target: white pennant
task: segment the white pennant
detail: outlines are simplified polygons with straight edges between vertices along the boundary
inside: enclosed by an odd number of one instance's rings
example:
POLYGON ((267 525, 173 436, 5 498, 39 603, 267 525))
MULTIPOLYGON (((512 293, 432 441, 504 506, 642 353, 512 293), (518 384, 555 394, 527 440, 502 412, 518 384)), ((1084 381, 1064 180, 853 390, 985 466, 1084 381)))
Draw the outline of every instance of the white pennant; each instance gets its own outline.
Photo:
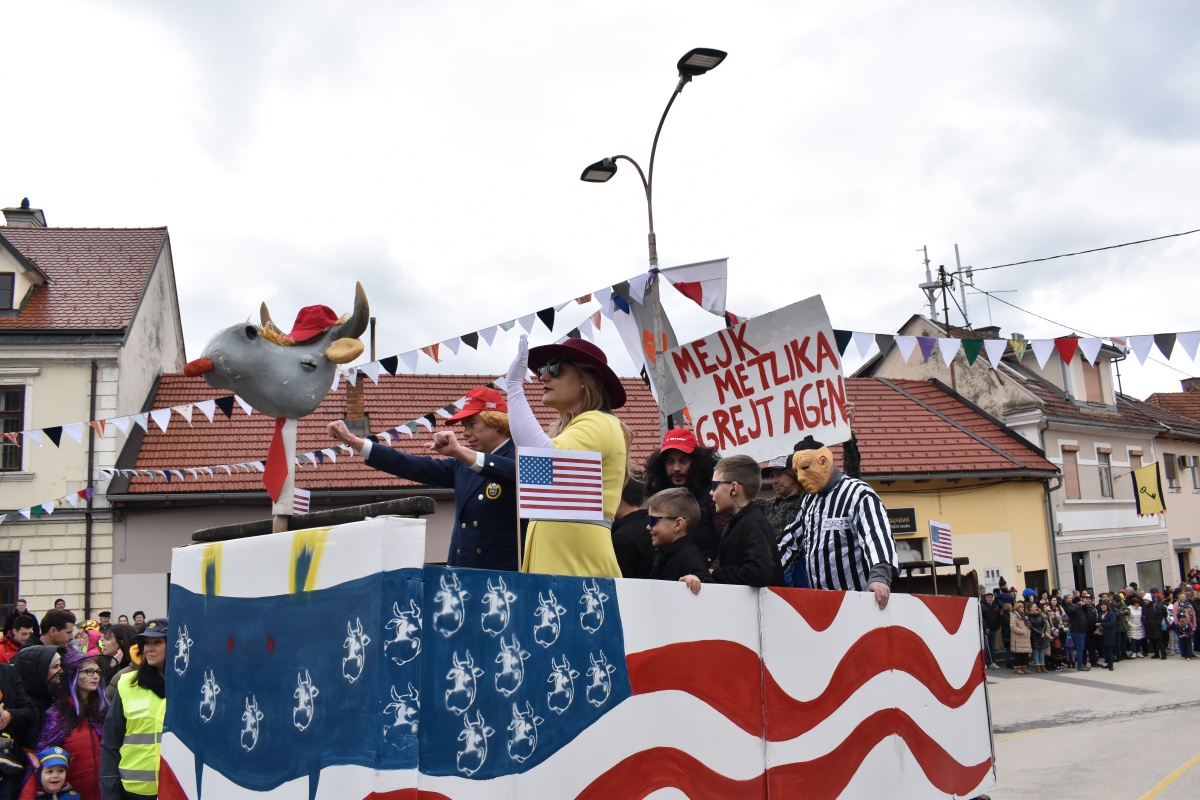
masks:
POLYGON ((518 322, 527 334, 531 333, 536 314, 532 313, 518 318, 518 322))
POLYGON ((46 515, 52 515, 56 507, 55 501, 51 501, 46 503, 41 504, 41 508, 46 515))
POLYGON ((392 437, 387 431, 383 431, 377 435, 385 439, 386 443, 389 447, 392 445, 392 437))
POLYGON ((336 463, 336 452, 331 448, 325 448, 320 451, 332 461, 330 462, 336 463))
POLYGON ((589 341, 592 341, 594 337, 594 328, 590 318, 579 325, 578 329, 581 337, 589 341))
POLYGON ((1149 354, 1153 341, 1153 335, 1137 335, 1128 337, 1129 344, 1140 364, 1144 363, 1149 354))
POLYGON ((127 435, 129 430, 130 423, 130 419, 127 415, 120 417, 116 417, 109 420, 109 421, 118 428, 122 435, 127 435))
POLYGON ((960 339, 939 337, 937 341, 938 348, 948 368, 954 359, 961 344, 960 339))
POLYGON ((1079 349, 1088 362, 1094 366, 1099 352, 1102 346, 1102 340, 1098 338, 1081 338, 1078 343, 1079 349))
POLYGON ((497 330, 497 325, 493 325, 478 331, 478 332, 481 337, 489 347, 492 346, 497 330))
POLYGON ((77 509, 78 507, 79 498, 77 494, 73 493, 68 495, 64 498, 73 508, 77 509))
POLYGON ((151 410, 150 416, 156 425, 165 433, 168 428, 171 412, 171 408, 169 408, 151 410))
POLYGON ((2 524, 6 519, 8 515, 9 514, 0 514, 0 524, 2 524))
POLYGON ((203 470, 211 477, 215 477, 215 471, 210 467, 204 467, 203 470))
POLYGON ((334 377, 331 385, 330 392, 335 392, 339 389, 341 380, 341 372, 339 369, 335 369, 334 377))
POLYGON ((984 346, 988 358, 992 365, 993 369, 998 369, 1000 364, 1008 342, 1004 339, 985 339, 984 346))
POLYGON ((1052 339, 1035 339, 1029 342, 1040 368, 1044 369, 1050 355, 1054 352, 1056 342, 1052 339))
POLYGON ((188 424, 190 426, 192 426, 193 412, 194 405, 192 404, 183 405, 172 407, 172 410, 179 414, 188 424))
POLYGON ((227 474, 232 475, 233 473, 232 469, 231 469, 230 465, 218 465, 217 468, 223 470, 227 474))
POLYGON ((29 430, 23 432, 24 436, 35 443, 39 447, 43 447, 43 435, 41 430, 29 430))
POLYGON ((417 368, 418 362, 419 351, 411 351, 401 354, 399 357, 400 362, 408 369, 409 373, 415 373, 417 368))
POLYGON ((148 431, 149 419, 146 413, 139 413, 132 415, 133 421, 144 430, 148 431))
POLYGON ((199 478, 198 469, 190 468, 186 471, 190 472, 194 480, 196 480, 199 478))
POLYGON ((171 470, 171 473, 178 477, 181 481, 185 480, 185 476, 183 474, 180 470, 171 470))
POLYGON ((428 430, 432 431, 432 424, 423 416, 413 420, 417 424, 427 429, 428 430))
POLYGON ((397 430, 410 438, 413 436, 413 432, 406 426, 398 426, 397 430))
POLYGON ((256 461, 251 463, 252 467, 259 472, 265 472, 265 464, 261 461, 256 461))
POLYGON ((440 342, 442 346, 447 348, 455 355, 459 354, 458 353, 461 342, 460 338, 456 337, 440 342))
POLYGON ((198 401, 195 405, 211 424, 213 421, 216 406, 215 405, 215 400, 198 401))
POLYGON ((853 337, 854 342, 861 356, 865 358, 867 354, 875 342, 875 337, 873 333, 865 332, 854 332, 853 337))
POLYGON ((595 298, 600 306, 600 310, 603 316, 611 319, 613 311, 611 300, 612 290, 611 286, 598 290, 593 293, 595 298))
POLYGON ((383 370, 382 366, 377 360, 360 366, 360 370, 376 384, 378 384, 379 378, 383 370))
POLYGON ((1192 361, 1196 361, 1197 348, 1200 343, 1200 331, 1192 331, 1188 332, 1181 332, 1177 334, 1177 343, 1181 346, 1192 361))
POLYGON ((27 520, 31 518, 31 509, 25 508, 20 510, 17 512, 27 520))
POLYGON ((250 404, 245 400, 239 396, 235 394, 234 397, 236 402, 238 403, 248 416, 252 416, 252 408, 250 404))
POLYGON ((916 336, 895 336, 895 343, 902 357, 904 363, 907 363, 917 343, 916 336))
POLYGON ((319 465, 314 452, 308 452, 303 454, 303 457, 311 462, 315 466, 319 465))
POLYGON ((78 443, 81 443, 83 432, 83 423, 75 423, 63 426, 63 432, 78 443))
POLYGON ((567 301, 555 306, 556 313, 560 312, 570 304, 576 302, 573 300, 567 301))
POLYGON ((631 299, 639 304, 643 304, 652 275, 648 272, 629 280, 629 293, 631 299))

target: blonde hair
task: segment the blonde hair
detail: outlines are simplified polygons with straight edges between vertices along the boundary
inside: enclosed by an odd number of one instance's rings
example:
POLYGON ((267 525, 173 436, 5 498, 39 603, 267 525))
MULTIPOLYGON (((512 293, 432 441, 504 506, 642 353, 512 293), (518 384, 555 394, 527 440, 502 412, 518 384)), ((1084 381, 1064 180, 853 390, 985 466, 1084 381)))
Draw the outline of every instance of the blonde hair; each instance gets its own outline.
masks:
POLYGON ((511 434, 508 419, 507 413, 503 412, 485 409, 478 412, 479 418, 486 426, 496 430, 506 437, 511 438, 511 434))
POLYGON ((634 434, 631 428, 611 411, 609 399, 600 373, 594 366, 567 361, 580 372, 582 386, 580 407, 576 410, 560 410, 559 415, 548 431, 551 438, 555 438, 563 432, 578 415, 590 411, 598 411, 614 416, 621 427, 626 447, 625 460, 625 472, 622 482, 622 488, 638 471, 631 457, 634 434))
POLYGON ((690 531, 700 520, 701 512, 697 501, 690 491, 685 488, 679 487, 660 491, 650 498, 647 506, 650 511, 666 512, 655 516, 664 516, 684 518, 686 529, 690 531))

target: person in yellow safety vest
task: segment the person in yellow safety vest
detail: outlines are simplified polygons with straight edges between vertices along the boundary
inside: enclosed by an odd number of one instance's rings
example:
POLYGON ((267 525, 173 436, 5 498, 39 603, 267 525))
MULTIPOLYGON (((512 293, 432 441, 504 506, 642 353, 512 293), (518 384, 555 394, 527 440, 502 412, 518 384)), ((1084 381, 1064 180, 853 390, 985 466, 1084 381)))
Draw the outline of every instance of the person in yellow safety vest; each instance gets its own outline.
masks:
POLYGON ((101 746, 100 782, 102 800, 127 800, 157 797, 161 737, 165 714, 165 667, 167 651, 168 619, 151 619, 135 641, 142 651, 142 662, 137 670, 121 676, 105 725, 101 746))

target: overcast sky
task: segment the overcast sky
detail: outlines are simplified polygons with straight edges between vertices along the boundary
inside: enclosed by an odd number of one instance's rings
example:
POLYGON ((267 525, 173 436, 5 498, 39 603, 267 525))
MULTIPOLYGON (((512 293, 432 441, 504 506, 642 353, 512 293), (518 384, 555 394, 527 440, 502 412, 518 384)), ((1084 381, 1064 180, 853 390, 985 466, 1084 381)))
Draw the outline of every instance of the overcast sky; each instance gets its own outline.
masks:
MULTIPOLYGON (((0 205, 14 205, 27 195, 53 226, 169 226, 188 353, 193 359, 213 332, 253 314, 264 299, 285 328, 300 307, 318 302, 349 311, 354 280, 362 280, 379 323, 378 356, 395 354, 544 308, 646 271, 646 211, 639 180, 627 165, 605 186, 580 182, 583 166, 621 152, 647 164, 654 128, 676 82, 675 61, 692 46, 726 49, 728 60, 687 87, 668 116, 655 168, 655 220, 662 266, 729 256, 729 310, 753 316, 819 292, 835 327, 889 333, 924 308, 922 245, 934 263, 953 267, 957 242, 965 265, 984 267, 1200 228, 1196 188, 1200 183, 1200 7, 1193 3, 729 2, 232 2, 171 2, 4 3, 0 15, 6 79, 0 205)), ((1200 329, 1200 234, 1089 255, 978 273, 976 285, 1051 321, 969 295, 970 322, 1044 339, 1073 331, 1105 336, 1200 329)), ((1138 396, 1179 389, 1178 379, 1200 368, 1178 352, 1172 366, 1122 364, 1124 389, 1138 396)), ((515 332, 479 352, 424 366, 429 371, 502 373, 515 350, 515 332)), ((668 310, 684 340, 713 331, 717 319, 669 296, 668 310)), ((555 339, 567 326, 536 330, 534 343, 555 339)), ((612 356, 622 347, 608 330, 600 341, 612 356)), ((574 325, 595 306, 562 312, 574 325)))

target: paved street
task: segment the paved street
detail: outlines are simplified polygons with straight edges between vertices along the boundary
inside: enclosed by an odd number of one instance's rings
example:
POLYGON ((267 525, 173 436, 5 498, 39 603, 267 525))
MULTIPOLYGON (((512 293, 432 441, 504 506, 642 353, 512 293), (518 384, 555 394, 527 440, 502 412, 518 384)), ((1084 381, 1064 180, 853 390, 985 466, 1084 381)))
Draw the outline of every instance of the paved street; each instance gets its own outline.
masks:
POLYGON ((1200 659, 1187 662, 1173 656, 1165 662, 1149 659, 1119 662, 1112 673, 1102 669, 1019 676, 1007 669, 988 670, 988 687, 993 724, 998 784, 990 796, 995 800, 1032 797, 1167 800, 1200 796, 1200 659))

